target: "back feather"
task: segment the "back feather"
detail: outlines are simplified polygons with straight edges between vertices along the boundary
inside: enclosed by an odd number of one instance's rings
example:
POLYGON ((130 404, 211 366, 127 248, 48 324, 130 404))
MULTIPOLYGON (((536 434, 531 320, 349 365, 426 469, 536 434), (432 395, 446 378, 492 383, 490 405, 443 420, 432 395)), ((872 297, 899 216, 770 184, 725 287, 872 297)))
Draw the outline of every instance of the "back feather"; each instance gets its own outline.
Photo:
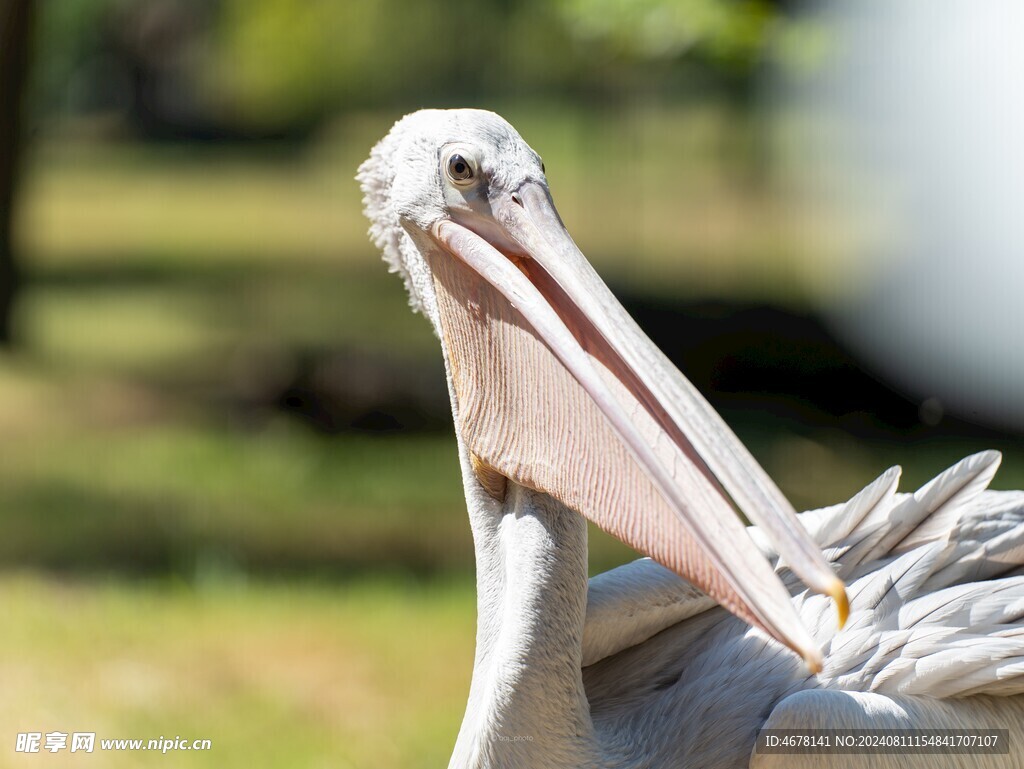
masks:
MULTIPOLYGON (((852 610, 847 626, 827 640, 830 608, 827 598, 806 593, 796 596, 804 620, 824 644, 825 666, 816 685, 825 688, 947 698, 981 694, 1008 696, 1024 692, 1024 493, 985 491, 1001 461, 998 452, 985 452, 965 458, 913 494, 894 494, 899 468, 890 470, 846 504, 806 514, 805 521, 848 586, 852 610)), ((791 587, 796 582, 780 563, 780 573, 791 587)))

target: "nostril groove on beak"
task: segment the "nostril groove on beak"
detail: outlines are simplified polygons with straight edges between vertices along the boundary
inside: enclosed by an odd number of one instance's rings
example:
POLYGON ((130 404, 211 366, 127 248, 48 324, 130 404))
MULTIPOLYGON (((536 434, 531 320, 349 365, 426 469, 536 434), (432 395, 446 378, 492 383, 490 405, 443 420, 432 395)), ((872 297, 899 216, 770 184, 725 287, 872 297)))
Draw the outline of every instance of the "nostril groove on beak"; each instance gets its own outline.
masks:
POLYGON ((518 193, 513 193, 511 197, 513 202, 521 207, 524 207, 521 197, 518 193))

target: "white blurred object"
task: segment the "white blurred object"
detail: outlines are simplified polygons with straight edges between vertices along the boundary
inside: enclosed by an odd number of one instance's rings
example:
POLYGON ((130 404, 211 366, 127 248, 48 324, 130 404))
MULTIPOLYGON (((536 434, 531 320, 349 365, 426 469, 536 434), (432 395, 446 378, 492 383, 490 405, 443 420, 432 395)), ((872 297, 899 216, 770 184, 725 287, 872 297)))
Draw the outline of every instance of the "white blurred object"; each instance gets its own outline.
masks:
POLYGON ((832 201, 858 210, 857 220, 885 221, 886 237, 850 255, 863 279, 829 309, 841 334, 892 382, 921 401, 924 422, 934 422, 945 412, 999 427, 1024 428, 1024 42, 1024 4, 1017 0, 900 0, 862 0, 825 6, 836 9, 826 15, 835 54, 802 104, 828 126, 828 156, 819 178, 832 201))

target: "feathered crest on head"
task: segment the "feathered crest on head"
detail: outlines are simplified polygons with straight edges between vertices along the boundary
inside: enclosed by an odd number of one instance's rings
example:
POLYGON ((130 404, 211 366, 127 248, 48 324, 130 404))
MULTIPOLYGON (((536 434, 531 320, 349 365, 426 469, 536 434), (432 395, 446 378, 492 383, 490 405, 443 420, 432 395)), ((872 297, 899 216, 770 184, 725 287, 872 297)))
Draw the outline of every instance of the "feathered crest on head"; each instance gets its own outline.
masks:
POLYGON ((369 157, 360 166, 355 177, 363 193, 363 212, 370 222, 368 234, 375 246, 381 250, 390 272, 401 274, 410 297, 410 305, 414 311, 427 314, 422 303, 419 281, 410 269, 416 249, 415 245, 401 224, 398 212, 395 208, 392 190, 397 170, 394 160, 398 157, 403 133, 403 125, 410 116, 406 116, 396 122, 387 135, 374 146, 369 157))

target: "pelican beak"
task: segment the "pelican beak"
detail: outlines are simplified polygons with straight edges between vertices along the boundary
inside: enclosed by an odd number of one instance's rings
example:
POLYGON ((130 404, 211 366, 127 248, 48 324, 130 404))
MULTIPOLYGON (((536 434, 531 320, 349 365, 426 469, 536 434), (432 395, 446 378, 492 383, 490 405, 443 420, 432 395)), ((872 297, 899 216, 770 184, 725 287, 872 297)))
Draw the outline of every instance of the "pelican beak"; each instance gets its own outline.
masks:
POLYGON ((457 425, 486 488, 495 490, 494 475, 549 494, 632 547, 663 564, 708 593, 730 611, 800 654, 814 672, 821 669, 821 652, 800 621, 786 589, 745 530, 729 499, 766 534, 784 561, 811 589, 836 599, 842 625, 847 609, 845 589, 799 522, 792 507, 724 421, 639 328, 586 260, 562 224, 545 185, 528 181, 512 193, 494 193, 488 214, 466 214, 437 222, 430 233, 439 246, 428 257, 434 277, 445 349, 456 398, 457 425))

